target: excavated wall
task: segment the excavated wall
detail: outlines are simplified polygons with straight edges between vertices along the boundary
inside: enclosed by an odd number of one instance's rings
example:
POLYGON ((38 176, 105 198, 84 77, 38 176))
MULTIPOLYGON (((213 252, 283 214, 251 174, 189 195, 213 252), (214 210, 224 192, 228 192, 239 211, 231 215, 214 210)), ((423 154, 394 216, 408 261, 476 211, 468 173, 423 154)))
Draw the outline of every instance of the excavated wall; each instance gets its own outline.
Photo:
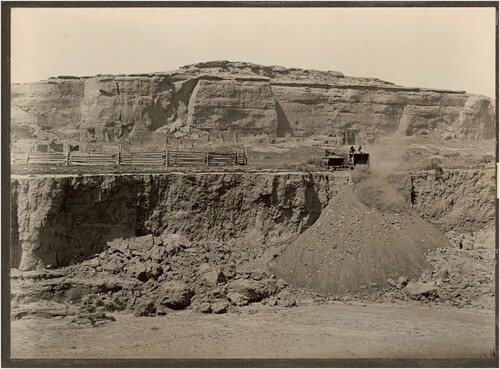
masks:
MULTIPOLYGON (((279 239, 297 235, 313 224, 329 201, 342 186, 350 182, 350 173, 265 173, 179 173, 124 175, 52 176, 14 176, 11 181, 11 247, 12 267, 28 270, 48 266, 67 265, 87 258, 102 250, 111 239, 150 234, 158 235, 165 231, 182 233, 193 239, 227 240, 232 238, 249 237, 259 247, 262 242, 272 243, 279 239)), ((432 171, 404 175, 400 182, 402 191, 417 211, 426 219, 440 227, 442 231, 481 228, 495 219, 495 190, 494 171, 445 171, 439 177, 432 171)))
POLYGON ((336 177, 325 173, 310 174, 304 173, 203 173, 195 174, 170 173, 166 174, 66 176, 47 176, 32 178, 17 176, 12 179, 12 230, 13 266, 18 266, 22 269, 32 269, 48 265, 63 265, 83 259, 101 250, 110 239, 149 234, 159 235, 166 230, 185 234, 194 239, 215 239, 224 240, 245 236, 249 234, 271 239, 301 232, 315 221, 323 208, 339 186, 348 182, 349 176, 336 177))
POLYGON ((495 205, 496 191, 495 187, 496 179, 495 169, 482 170, 476 169, 469 170, 445 170, 441 173, 433 171, 423 171, 410 174, 411 191, 410 200, 413 204, 414 209, 424 218, 433 223, 444 232, 454 230, 461 231, 472 231, 480 229, 487 225, 493 224, 496 213, 495 205))

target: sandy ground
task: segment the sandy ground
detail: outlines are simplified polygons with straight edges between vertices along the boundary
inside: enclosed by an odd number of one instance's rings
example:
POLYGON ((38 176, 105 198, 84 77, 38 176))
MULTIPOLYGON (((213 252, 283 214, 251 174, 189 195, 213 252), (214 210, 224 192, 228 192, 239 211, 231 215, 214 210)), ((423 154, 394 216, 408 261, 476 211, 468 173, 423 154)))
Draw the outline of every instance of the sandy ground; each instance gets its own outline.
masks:
POLYGON ((331 303, 320 305, 306 303, 294 308, 276 308, 265 306, 250 306, 242 309, 240 314, 205 315, 184 311, 161 317, 137 317, 127 314, 115 314, 116 321, 97 327, 77 326, 70 322, 70 318, 53 319, 41 318, 23 319, 12 322, 11 353, 13 359, 20 358, 183 358, 435 358, 490 357, 495 347, 495 319, 493 311, 467 311, 450 308, 403 306, 399 305, 331 303))

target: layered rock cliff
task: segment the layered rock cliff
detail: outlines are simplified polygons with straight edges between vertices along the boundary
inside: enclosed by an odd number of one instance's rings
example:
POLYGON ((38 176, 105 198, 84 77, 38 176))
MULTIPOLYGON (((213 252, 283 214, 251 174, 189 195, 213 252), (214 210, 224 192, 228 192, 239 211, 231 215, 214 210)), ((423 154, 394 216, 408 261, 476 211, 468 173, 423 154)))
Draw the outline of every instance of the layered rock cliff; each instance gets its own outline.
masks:
POLYGON ((216 135, 225 131, 235 131, 243 135, 262 133, 274 136, 338 135, 346 129, 358 130, 363 134, 374 135, 398 132, 409 135, 424 131, 451 132, 459 138, 476 139, 495 137, 494 105, 489 98, 464 92, 403 87, 376 79, 348 77, 339 72, 308 70, 223 61, 215 61, 185 66, 176 71, 150 74, 83 77, 58 77, 36 83, 12 85, 12 106, 11 113, 12 133, 21 136, 27 133, 50 132, 61 138, 76 137, 83 141, 113 141, 133 137, 140 132, 173 133, 186 126, 182 134, 193 130, 216 135))
MULTIPOLYGON (((11 248, 12 266, 24 269, 32 269, 48 265, 64 265, 87 258, 100 251, 109 240, 151 234, 158 235, 165 231, 182 233, 193 239, 224 240, 247 237, 255 247, 296 236, 315 222, 322 210, 335 195, 339 189, 350 181, 349 173, 200 173, 193 174, 171 173, 159 174, 13 177, 11 181, 11 248)), ((493 223, 495 218, 495 170, 446 170, 438 177, 433 170, 402 175, 398 182, 407 200, 420 215, 443 231, 476 230, 493 223)))

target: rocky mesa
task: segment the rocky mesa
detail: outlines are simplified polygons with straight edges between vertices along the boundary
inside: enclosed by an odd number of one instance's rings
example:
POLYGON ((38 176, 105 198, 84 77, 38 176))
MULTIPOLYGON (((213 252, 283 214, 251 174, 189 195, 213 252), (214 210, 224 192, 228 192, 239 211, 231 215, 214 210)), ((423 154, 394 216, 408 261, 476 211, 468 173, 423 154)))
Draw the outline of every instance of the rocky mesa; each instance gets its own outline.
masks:
POLYGON ((489 97, 455 91, 405 87, 372 78, 349 77, 335 71, 321 71, 258 65, 244 62, 214 61, 184 66, 174 71, 132 75, 102 75, 87 77, 59 76, 41 82, 11 85, 11 127, 13 138, 40 137, 41 133, 53 134, 62 139, 103 142, 134 138, 142 132, 164 134, 198 132, 198 136, 209 135, 218 136, 223 132, 231 131, 243 135, 265 134, 274 137, 323 135, 338 136, 346 129, 358 131, 370 137, 398 132, 404 135, 433 132, 473 140, 494 138, 495 134, 495 116, 494 105, 489 97))

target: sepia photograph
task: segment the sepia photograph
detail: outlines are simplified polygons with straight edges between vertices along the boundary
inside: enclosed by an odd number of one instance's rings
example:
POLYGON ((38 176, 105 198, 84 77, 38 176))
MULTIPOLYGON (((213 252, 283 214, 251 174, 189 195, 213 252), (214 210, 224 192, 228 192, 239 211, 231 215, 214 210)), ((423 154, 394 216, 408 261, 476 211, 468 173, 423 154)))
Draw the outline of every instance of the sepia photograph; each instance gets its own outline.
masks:
POLYGON ((2 2, 2 367, 103 367, 107 366, 258 367, 498 367, 498 238, 497 187, 498 131, 498 2, 217 2, 2 2))

